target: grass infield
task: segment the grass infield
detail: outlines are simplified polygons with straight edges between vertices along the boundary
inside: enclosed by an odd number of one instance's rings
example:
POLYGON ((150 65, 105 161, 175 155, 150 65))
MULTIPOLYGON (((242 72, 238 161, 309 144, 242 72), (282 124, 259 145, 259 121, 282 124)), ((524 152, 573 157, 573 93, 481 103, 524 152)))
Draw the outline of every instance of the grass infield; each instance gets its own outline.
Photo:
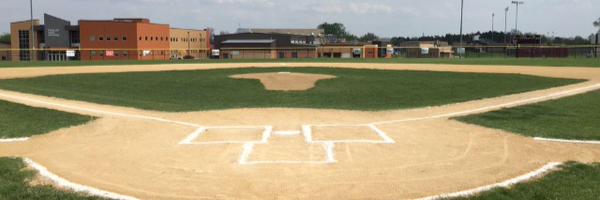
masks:
POLYGON ((600 91, 594 91, 588 93, 556 100, 486 113, 458 118, 458 120, 468 123, 504 130, 528 136, 566 139, 589 140, 600 140, 600 91))
POLYGON ((40 185, 34 186, 28 183, 35 177, 36 172, 27 168, 22 160, 17 158, 0 158, 0 200, 100 200, 101 198, 88 196, 87 194, 65 191, 56 189, 54 187, 46 185, 40 185))
POLYGON ((299 108, 318 108, 373 111, 442 105, 536 90, 581 82, 580 80, 560 79, 510 74, 491 74, 469 73, 412 71, 376 70, 329 68, 244 68, 242 69, 227 69, 183 71, 60 75, 24 79, 0 80, 0 88, 43 95, 98 103, 163 111, 191 111, 242 108, 288 107, 299 108), (336 75, 337 79, 319 81, 316 87, 307 91, 291 92, 267 91, 258 80, 237 80, 229 78, 230 75, 249 73, 276 72, 281 71, 336 75))
POLYGON ((515 199, 530 200, 549 200, 553 199, 558 200, 566 199, 573 200, 586 200, 597 199, 600 195, 600 163, 588 165, 577 163, 568 163, 561 166, 560 170, 549 174, 537 180, 518 184, 510 188, 499 188, 479 194, 475 196, 466 198, 456 198, 452 200, 511 200, 515 199))
POLYGON ((51 110, 40 108, 36 108, 4 101, 0 101, 0 138, 10 138, 27 137, 35 135, 47 133, 65 127, 80 125, 88 122, 94 118, 89 116, 84 116, 51 110))
POLYGON ((206 63, 233 63, 284 62, 293 62, 302 63, 306 62, 337 63, 388 63, 411 64, 444 64, 467 65, 496 65, 519 66, 549 66, 562 67, 566 66, 579 67, 600 67, 600 59, 578 58, 501 58, 475 58, 453 59, 427 58, 404 58, 382 59, 351 59, 329 58, 288 59, 251 59, 229 60, 213 60, 209 59, 199 60, 184 60, 162 61, 80 61, 58 62, 0 62, 0 68, 13 67, 41 67, 64 66, 88 66, 125 65, 138 65, 161 64, 183 64, 206 63))

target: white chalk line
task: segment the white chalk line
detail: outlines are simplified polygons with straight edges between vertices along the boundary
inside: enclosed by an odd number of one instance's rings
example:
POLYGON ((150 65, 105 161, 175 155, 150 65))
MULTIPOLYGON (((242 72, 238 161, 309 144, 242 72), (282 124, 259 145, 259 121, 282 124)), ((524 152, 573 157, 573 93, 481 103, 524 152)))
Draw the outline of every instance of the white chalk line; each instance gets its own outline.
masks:
MULTIPOLYGON (((359 139, 351 140, 314 140, 312 126, 310 125, 302 125, 302 129, 299 131, 273 131, 273 126, 264 126, 234 127, 216 127, 219 129, 251 129, 260 128, 264 129, 263 131, 261 140, 251 141, 242 141, 232 140, 203 142, 193 142, 201 138, 202 134, 215 127, 207 127, 199 128, 178 143, 181 145, 212 145, 235 144, 242 144, 242 149, 238 161, 240 165, 274 164, 326 164, 337 163, 335 156, 335 145, 339 143, 350 144, 364 143, 369 144, 392 144, 396 142, 383 131, 374 125, 365 126, 382 139, 378 140, 363 140, 359 139), (254 150, 255 145, 260 144, 268 144, 270 139, 274 135, 280 135, 288 136, 293 135, 302 135, 307 144, 322 144, 325 152, 325 157, 323 161, 297 160, 264 160, 252 161, 250 158, 254 150)), ((316 127, 327 127, 320 125, 316 127)), ((356 125, 351 127, 361 127, 356 125)))
MULTIPOLYGON (((374 122, 366 124, 351 125, 345 124, 335 124, 311 125, 316 127, 325 126, 360 126, 381 125, 405 122, 444 118, 454 117, 466 115, 479 112, 492 110, 500 108, 507 107, 534 102, 550 98, 556 98, 564 96, 573 95, 594 90, 600 88, 600 84, 594 84, 594 85, 573 89, 542 96, 502 104, 464 111, 431 116, 428 117, 412 118, 397 120, 374 122)), ((142 115, 121 113, 81 107, 57 103, 53 103, 35 99, 7 94, 3 94, 0 89, 0 97, 19 100, 22 101, 31 102, 70 109, 99 114, 125 117, 129 118, 151 120, 161 122, 170 123, 198 128, 205 127, 198 124, 155 117, 142 115)), ((3 139, 5 142, 26 141, 21 138, 16 138, 16 140, 8 139, 3 139)), ((236 127, 244 128, 249 126, 222 126, 231 128, 236 127)))
POLYGON ((418 199, 419 200, 433 200, 451 198, 463 197, 467 197, 471 196, 500 187, 507 188, 511 186, 519 183, 528 181, 541 176, 549 172, 558 168, 562 163, 557 162, 553 162, 547 164, 540 168, 534 171, 521 176, 498 183, 485 186, 479 187, 472 189, 458 192, 431 196, 418 199))
POLYGON ((567 143, 584 144, 600 144, 600 141, 594 140, 577 140, 559 139, 545 138, 539 137, 535 137, 534 140, 541 141, 552 142, 567 143))
POLYGON ((165 119, 163 118, 149 116, 133 114, 128 114, 124 113, 107 111, 82 107, 49 102, 30 98, 4 94, 0 92, 0 97, 35 103, 64 108, 74 110, 82 111, 90 113, 94 113, 104 115, 108 115, 117 116, 136 119, 142 119, 170 123, 186 126, 194 127, 198 128, 203 126, 193 123, 185 122, 165 119))
POLYGON ((586 92, 595 90, 600 88, 600 83, 589 86, 558 92, 542 96, 530 98, 529 99, 519 100, 507 103, 490 106, 469 110, 437 115, 426 117, 415 118, 411 118, 399 120, 395 120, 374 122, 370 124, 379 125, 390 124, 404 122, 425 120, 434 119, 455 117, 462 116, 470 114, 493 110, 506 107, 510 107, 529 103, 536 102, 546 99, 552 99, 561 97, 565 96, 574 95, 586 92))
POLYGON ((60 187, 72 190, 76 192, 83 192, 92 195, 110 199, 121 200, 138 200, 137 198, 130 196, 123 195, 110 192, 87 186, 71 182, 49 171, 48 169, 41 165, 28 158, 23 158, 24 162, 29 166, 36 170, 42 176, 48 179, 60 187))
POLYGON ((0 143, 8 143, 21 142, 26 141, 30 139, 29 137, 21 137, 17 138, 0 138, 0 143))

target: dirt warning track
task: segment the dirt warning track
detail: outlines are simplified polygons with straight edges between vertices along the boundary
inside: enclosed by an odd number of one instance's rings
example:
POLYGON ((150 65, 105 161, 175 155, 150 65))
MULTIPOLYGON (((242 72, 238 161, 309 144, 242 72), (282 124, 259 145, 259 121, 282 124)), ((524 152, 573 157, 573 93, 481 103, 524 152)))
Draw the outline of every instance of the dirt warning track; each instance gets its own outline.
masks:
POLYGON ((21 78, 55 74, 106 73, 141 71, 192 70, 240 67, 329 67, 495 73, 517 73, 553 77, 587 79, 584 83, 513 95, 429 108, 375 112, 332 110, 275 108, 267 109, 238 109, 201 112, 167 113, 46 97, 9 91, 0 91, 0 99, 41 107, 96 116, 100 119, 85 125, 60 130, 21 142, 0 144, 0 156, 12 156, 27 157, 45 167, 51 172, 71 182, 141 199, 413 199, 466 190, 500 182, 529 173, 549 163, 569 161, 592 162, 600 161, 600 146, 589 144, 580 145, 538 141, 497 130, 460 123, 449 118, 554 99, 600 89, 600 69, 484 66, 374 64, 295 63, 291 64, 217 64, 43 68, 0 69, 0 78, 21 78))

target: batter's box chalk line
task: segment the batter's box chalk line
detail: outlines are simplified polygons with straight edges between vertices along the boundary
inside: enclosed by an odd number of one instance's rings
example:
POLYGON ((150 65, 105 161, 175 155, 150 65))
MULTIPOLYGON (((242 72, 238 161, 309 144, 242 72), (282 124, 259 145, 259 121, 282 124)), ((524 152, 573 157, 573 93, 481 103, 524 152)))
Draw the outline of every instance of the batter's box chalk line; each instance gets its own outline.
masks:
POLYGON ((212 145, 235 144, 242 144, 242 151, 238 161, 239 164, 244 165, 277 164, 328 164, 337 163, 335 156, 335 144, 393 144, 396 142, 391 138, 382 130, 373 124, 368 124, 366 125, 303 125, 301 131, 273 131, 273 126, 232 126, 210 127, 203 127, 199 128, 178 143, 181 145, 212 145), (306 144, 321 144, 326 155, 323 159, 318 161, 310 160, 251 160, 250 158, 254 151, 255 146, 259 144, 268 144, 273 135, 280 136, 303 136, 306 144), (338 128, 343 127, 354 127, 358 128, 365 127, 369 129, 379 137, 379 140, 363 140, 359 139, 353 140, 315 140, 313 136, 313 127, 321 128, 326 127, 338 128), (202 142, 197 142, 205 133, 212 129, 263 129, 261 140, 231 140, 202 142))

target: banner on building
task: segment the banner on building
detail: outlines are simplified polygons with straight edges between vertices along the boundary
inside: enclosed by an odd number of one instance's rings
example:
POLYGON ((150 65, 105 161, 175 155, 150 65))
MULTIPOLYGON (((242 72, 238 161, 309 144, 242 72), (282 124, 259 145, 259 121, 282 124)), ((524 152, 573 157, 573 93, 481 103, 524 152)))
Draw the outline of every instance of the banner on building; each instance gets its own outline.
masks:
POLYGON ((66 52, 66 56, 69 57, 75 57, 76 55, 76 54, 74 50, 67 50, 66 52))
POLYGON ((105 56, 109 57, 113 57, 114 55, 114 51, 107 50, 105 53, 105 56))
POLYGON ((429 53, 429 48, 421 48, 421 54, 424 55, 428 55, 429 53))

